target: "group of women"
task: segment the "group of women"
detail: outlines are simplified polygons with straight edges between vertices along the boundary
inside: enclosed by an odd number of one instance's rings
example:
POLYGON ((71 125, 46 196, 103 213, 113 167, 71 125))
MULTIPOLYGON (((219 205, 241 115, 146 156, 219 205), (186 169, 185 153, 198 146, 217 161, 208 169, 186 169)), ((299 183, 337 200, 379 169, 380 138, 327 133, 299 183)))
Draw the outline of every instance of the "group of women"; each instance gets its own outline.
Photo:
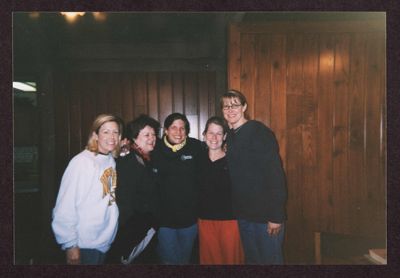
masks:
POLYGON ((99 115, 93 124, 86 149, 71 160, 63 176, 53 216, 52 226, 57 241, 66 252, 67 264, 101 264, 107 261, 113 263, 137 263, 190 264, 196 237, 199 239, 199 264, 282 263, 281 247, 283 238, 284 204, 286 196, 283 175, 276 142, 270 130, 259 122, 247 120, 244 114, 247 106, 244 96, 238 91, 230 91, 221 97, 221 107, 225 119, 214 116, 207 121, 203 134, 204 142, 188 137, 190 126, 186 116, 180 113, 172 113, 165 119, 163 137, 158 139, 160 124, 154 119, 144 114, 127 124, 123 134, 128 146, 119 157, 123 126, 122 121, 114 115, 99 115), (251 180, 261 176, 262 185, 251 180), (258 228, 263 229, 262 236, 255 234, 258 228), (241 157, 240 151, 247 154, 241 157), (265 163, 260 166, 253 163, 265 163), (265 160, 258 159, 266 156, 265 160))

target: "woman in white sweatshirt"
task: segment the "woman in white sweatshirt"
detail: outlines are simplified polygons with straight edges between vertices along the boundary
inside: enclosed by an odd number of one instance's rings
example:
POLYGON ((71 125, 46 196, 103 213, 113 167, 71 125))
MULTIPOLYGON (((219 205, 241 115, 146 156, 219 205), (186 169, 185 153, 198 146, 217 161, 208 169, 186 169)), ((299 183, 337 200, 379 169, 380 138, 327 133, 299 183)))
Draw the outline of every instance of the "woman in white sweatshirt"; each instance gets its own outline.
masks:
POLYGON ((90 130, 89 139, 85 150, 73 157, 64 173, 53 214, 52 227, 57 241, 66 252, 66 259, 68 264, 102 264, 109 249, 115 237, 117 231, 119 211, 115 201, 116 175, 114 158, 118 156, 123 123, 121 119, 113 115, 107 114, 101 114, 95 119, 90 130))

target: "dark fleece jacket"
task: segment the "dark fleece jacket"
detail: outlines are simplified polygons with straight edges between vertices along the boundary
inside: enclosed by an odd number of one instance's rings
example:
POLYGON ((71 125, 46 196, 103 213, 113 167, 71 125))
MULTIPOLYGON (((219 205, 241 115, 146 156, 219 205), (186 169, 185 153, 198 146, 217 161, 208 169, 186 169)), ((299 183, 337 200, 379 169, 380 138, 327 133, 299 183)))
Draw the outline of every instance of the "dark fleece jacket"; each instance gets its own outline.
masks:
POLYGON ((178 151, 174 152, 161 140, 156 144, 156 148, 154 152, 154 165, 157 171, 160 201, 159 218, 160 227, 181 228, 190 226, 196 223, 198 215, 198 184, 197 180, 198 170, 198 161, 201 150, 201 144, 199 140, 188 137, 186 145, 178 151))

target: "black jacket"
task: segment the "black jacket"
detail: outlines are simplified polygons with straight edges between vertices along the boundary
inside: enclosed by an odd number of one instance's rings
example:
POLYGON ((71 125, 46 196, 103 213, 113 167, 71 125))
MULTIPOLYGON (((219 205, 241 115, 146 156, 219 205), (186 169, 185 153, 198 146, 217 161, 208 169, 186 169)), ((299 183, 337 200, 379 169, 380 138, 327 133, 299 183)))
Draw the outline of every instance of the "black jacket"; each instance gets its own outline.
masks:
POLYGON ((264 223, 268 221, 276 223, 282 223, 286 218, 285 206, 286 202, 287 194, 284 172, 279 154, 278 144, 272 131, 259 121, 250 120, 234 131, 229 132, 227 138, 227 154, 228 164, 232 182, 233 202, 233 208, 236 217, 250 221, 264 223))
POLYGON ((116 198, 119 211, 119 225, 117 235, 115 240, 108 255, 108 262, 113 263, 120 263, 121 256, 128 257, 134 246, 141 242, 146 235, 148 230, 153 227, 157 229, 158 224, 156 220, 156 213, 158 209, 158 193, 156 185, 156 172, 152 166, 151 162, 144 165, 139 162, 134 152, 132 150, 127 156, 118 158, 116 162, 117 179, 116 198))
POLYGON ((178 151, 174 152, 169 148, 165 144, 162 140, 156 144, 156 148, 153 152, 154 161, 154 165, 157 171, 160 199, 160 204, 159 215, 160 226, 174 228, 182 228, 191 226, 197 222, 198 210, 198 184, 197 180, 198 170, 198 161, 201 149, 201 144, 199 140, 188 137, 186 145, 178 151))
POLYGON ((158 192, 156 184, 156 171, 153 167, 151 161, 146 163, 145 165, 141 164, 133 151, 131 151, 127 156, 118 158, 116 162, 117 179, 116 198, 119 211, 119 224, 122 228, 134 214, 144 214, 155 215, 158 208, 158 192))

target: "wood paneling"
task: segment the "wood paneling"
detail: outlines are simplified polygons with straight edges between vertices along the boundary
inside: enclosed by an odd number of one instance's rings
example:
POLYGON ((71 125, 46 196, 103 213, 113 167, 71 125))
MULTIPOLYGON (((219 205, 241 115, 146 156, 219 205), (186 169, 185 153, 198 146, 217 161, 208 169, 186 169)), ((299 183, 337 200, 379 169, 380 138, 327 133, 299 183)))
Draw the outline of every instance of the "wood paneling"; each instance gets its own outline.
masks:
POLYGON ((334 37, 335 49, 334 82, 334 101, 335 105, 333 109, 333 131, 334 135, 333 140, 333 204, 341 203, 343 205, 334 207, 335 212, 333 222, 338 232, 345 232, 350 230, 351 225, 349 217, 343 217, 349 210, 350 201, 349 186, 342 186, 348 183, 348 167, 347 163, 348 151, 348 131, 349 127, 348 122, 349 109, 348 102, 349 84, 350 62, 349 58, 350 48, 350 38, 349 34, 346 34, 334 37))
POLYGON ((321 230, 326 230, 330 231, 334 228, 333 223, 333 180, 333 132, 332 128, 333 122, 333 110, 334 106, 333 99, 333 80, 334 58, 333 37, 322 33, 319 40, 320 44, 319 58, 318 85, 318 92, 317 99, 318 103, 317 116, 318 133, 317 150, 318 170, 317 179, 317 183, 322 193, 319 197, 320 201, 317 206, 319 214, 318 220, 321 226, 321 230))
MULTIPOLYGON (((240 54, 242 58, 241 62, 240 85, 243 91, 254 91, 256 82, 255 82, 257 75, 255 44, 255 35, 249 34, 243 34, 243 39, 239 42, 241 42, 240 49, 241 50, 240 54)), ((247 98, 248 106, 248 115, 252 118, 254 118, 254 94, 249 94, 247 98)))
POLYGON ((186 113, 191 124, 191 131, 190 136, 199 138, 207 119, 215 114, 216 92, 216 72, 110 72, 88 72, 68 72, 56 73, 55 94, 56 147, 57 176, 59 180, 69 160, 84 148, 87 142, 90 127, 95 117, 101 113, 113 113, 119 116, 127 122, 142 113, 148 114, 163 123, 166 117, 173 112, 182 112, 186 113))
MULTIPOLYGON (((279 34, 272 36, 270 50, 271 54, 270 58, 271 74, 269 81, 271 85, 271 103, 269 104, 271 108, 270 125, 280 145, 280 154, 282 158, 286 158, 286 131, 287 133, 286 124, 286 98, 285 94, 286 90, 286 84, 285 80, 286 76, 286 58, 284 54, 285 44, 286 46, 286 40, 285 36, 279 34)), ((283 159, 284 166, 286 166, 286 160, 283 159)), ((254 119, 258 119, 257 114, 254 119)))
POLYGON ((267 35, 262 35, 257 38, 255 47, 256 47, 255 53, 257 54, 256 61, 257 63, 256 67, 257 71, 255 86, 258 86, 254 89, 259 93, 257 96, 257 100, 254 104, 254 112, 258 117, 259 120, 264 122, 268 125, 270 125, 269 119, 270 119, 271 108, 270 106, 271 100, 271 85, 269 81, 269 77, 271 74, 271 68, 268 62, 270 59, 269 55, 270 55, 269 49, 270 37, 267 35))
POLYGON ((366 74, 368 77, 368 87, 366 88, 365 119, 365 141, 365 161, 366 174, 367 202, 366 206, 369 214, 368 221, 376 224, 371 228, 375 234, 380 232, 380 226, 386 226, 385 217, 385 199, 379 197, 385 194, 385 188, 375 186, 382 182, 382 174, 380 171, 383 152, 381 151, 382 147, 381 140, 383 142, 381 125, 382 121, 381 114, 383 110, 384 101, 385 75, 385 63, 382 63, 385 59, 384 53, 385 49, 385 45, 379 42, 386 40, 382 34, 378 38, 368 33, 367 40, 367 47, 366 51, 367 55, 366 74))
POLYGON ((310 22, 277 22, 250 24, 233 24, 229 29, 228 62, 228 87, 242 91, 247 97, 249 104, 249 115, 253 118, 262 121, 274 131, 278 140, 286 174, 289 196, 287 206, 288 216, 285 247, 287 263, 313 263, 313 236, 315 231, 322 231, 386 238, 385 198, 386 149, 385 106, 385 22, 381 20, 310 22))
POLYGON ((177 73, 173 73, 173 110, 176 112, 182 113, 184 112, 183 97, 183 73, 175 72, 177 73))
POLYGON ((303 240, 309 244, 302 243, 305 256, 305 262, 313 253, 313 246, 309 243, 313 241, 313 232, 321 230, 318 219, 318 210, 314 207, 306 204, 312 200, 317 200, 320 193, 317 181, 317 96, 318 92, 317 87, 318 61, 318 56, 312 54, 318 52, 318 35, 310 34, 303 37, 303 67, 304 89, 302 117, 303 118, 302 141, 302 152, 303 156, 302 165, 303 176, 302 185, 302 213, 304 217, 302 217, 303 223, 303 240))

